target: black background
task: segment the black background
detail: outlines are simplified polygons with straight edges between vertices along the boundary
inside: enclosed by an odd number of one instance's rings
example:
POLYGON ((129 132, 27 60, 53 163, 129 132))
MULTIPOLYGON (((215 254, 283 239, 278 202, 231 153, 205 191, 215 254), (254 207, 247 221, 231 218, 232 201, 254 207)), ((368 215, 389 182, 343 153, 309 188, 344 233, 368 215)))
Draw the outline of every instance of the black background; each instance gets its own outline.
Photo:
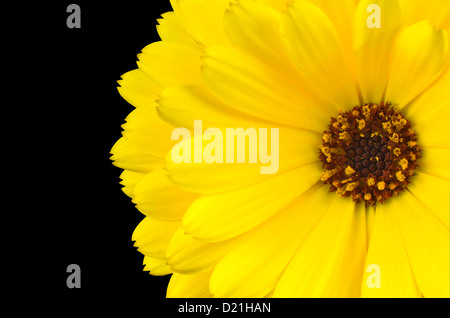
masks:
POLYGON ((144 217, 122 191, 119 177, 122 171, 109 160, 111 148, 120 137, 125 118, 134 108, 121 98, 117 90, 117 82, 122 74, 136 68, 137 55, 146 45, 159 40, 156 30, 157 19, 171 8, 168 0, 156 1, 55 1, 51 3, 37 3, 13 9, 20 17, 9 27, 23 26, 15 38, 15 65, 29 67, 29 72, 20 74, 22 88, 14 93, 26 108, 18 106, 15 110, 27 114, 27 119, 20 122, 20 127, 26 130, 26 155, 19 164, 24 167, 25 177, 16 178, 22 191, 14 199, 20 208, 15 215, 31 226, 25 228, 18 225, 16 231, 29 233, 20 244, 16 267, 22 271, 23 282, 15 286, 18 293, 32 290, 36 296, 45 296, 50 301, 76 307, 88 305, 84 301, 107 302, 111 304, 127 304, 131 301, 155 309, 165 296, 169 276, 154 277, 143 271, 143 256, 133 245, 131 238, 134 229, 144 217), (81 29, 69 29, 66 24, 67 5, 77 3, 81 9, 81 29), (78 264, 81 269, 81 289, 69 289, 66 285, 68 264, 78 264))

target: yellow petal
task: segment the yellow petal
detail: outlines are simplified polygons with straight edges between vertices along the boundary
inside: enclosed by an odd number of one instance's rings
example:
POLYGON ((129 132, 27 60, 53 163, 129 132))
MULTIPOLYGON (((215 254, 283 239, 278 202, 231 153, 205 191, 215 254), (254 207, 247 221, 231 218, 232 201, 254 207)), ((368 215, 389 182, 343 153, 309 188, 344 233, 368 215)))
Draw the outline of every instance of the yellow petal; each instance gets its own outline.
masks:
MULTIPOLYGON (((234 45, 244 50, 251 55, 257 57, 270 65, 276 65, 276 70, 284 79, 285 83, 296 83, 295 90, 297 94, 305 95, 304 99, 308 98, 315 101, 314 105, 310 105, 311 108, 322 108, 329 111, 323 104, 326 99, 322 96, 322 92, 311 92, 305 88, 309 84, 295 69, 286 54, 282 42, 280 32, 281 16, 280 12, 264 4, 259 4, 252 0, 240 0, 236 3, 231 5, 230 9, 226 12, 224 21, 227 34, 234 45)), ((329 116, 334 115, 334 112, 329 112, 329 116)))
POLYGON ((125 170, 121 173, 120 178, 123 180, 119 183, 124 186, 122 190, 127 196, 132 197, 133 197, 133 195, 134 189, 137 183, 146 175, 145 173, 137 172, 126 170, 125 170))
POLYGON ((233 191, 211 195, 204 195, 198 198, 189 208, 183 218, 183 227, 186 233, 190 234, 196 238, 207 241, 220 241, 237 236, 251 229, 265 221, 307 190, 318 181, 321 170, 320 164, 313 163, 269 179, 250 186, 233 191))
POLYGON ((158 113, 163 119, 177 127, 185 127, 193 131, 195 120, 202 120, 202 125, 204 130, 210 127, 222 128, 235 127, 277 127, 275 122, 265 121, 260 118, 251 116, 236 109, 231 107, 222 101, 207 88, 203 85, 189 85, 185 86, 170 87, 161 92, 158 102, 158 113))
POLYGON ((228 44, 229 42, 224 30, 223 23, 223 17, 226 10, 229 6, 231 0, 217 0, 213 1, 201 0, 171 0, 172 8, 183 26, 195 41, 206 46, 211 46, 215 45, 228 44))
MULTIPOLYGON (((249 146, 249 142, 246 142, 244 151, 246 156, 245 163, 237 163, 236 160, 232 163, 227 163, 226 158, 222 160, 223 163, 212 162, 208 163, 204 160, 202 154, 209 142, 203 140, 203 135, 195 136, 180 142, 181 149, 187 149, 191 146, 191 163, 180 162, 176 163, 173 159, 180 150, 175 148, 166 156, 166 168, 169 173, 168 176, 177 185, 189 191, 203 193, 214 193, 228 191, 250 185, 268 178, 274 174, 263 174, 261 169, 267 167, 276 168, 279 163, 278 169, 275 174, 280 174, 313 162, 318 162, 317 151, 317 142, 320 138, 320 135, 304 131, 285 129, 279 128, 279 158, 277 161, 275 155, 267 164, 263 164, 258 154, 256 163, 249 163, 248 157, 250 152, 249 146), (201 163, 195 163, 195 146, 201 144, 202 148, 201 157, 201 163)), ((272 147, 271 137, 267 136, 267 149, 277 149, 272 147)), ((236 141, 234 151, 235 157, 238 152, 236 141)), ((223 140, 226 140, 226 132, 222 132, 223 140)), ((223 153, 225 158, 226 152, 226 146, 223 146, 223 153)), ((270 129, 267 134, 271 134, 270 129)))
POLYGON ((349 199, 338 198, 332 202, 325 201, 322 205, 327 204, 327 210, 314 228, 298 249, 278 282, 273 297, 354 297, 359 295, 358 289, 348 285, 360 281, 362 269, 361 267, 365 249, 365 230, 363 214, 356 217, 356 212, 362 212, 362 209, 355 210, 355 203, 349 199), (351 259, 353 254, 355 258, 351 259))
POLYGON ((255 116, 274 121, 284 125, 288 125, 321 132, 329 120, 327 113, 308 96, 301 93, 305 90, 295 82, 291 81, 273 66, 267 64, 242 50, 229 47, 213 47, 207 49, 203 58, 202 74, 207 85, 220 97, 232 107, 255 116))
POLYGON ((229 37, 233 44, 247 50, 247 51, 270 61, 276 60, 281 64, 283 60, 282 57, 285 57, 279 31, 281 19, 281 13, 266 5, 250 0, 239 0, 236 4, 232 4, 230 8, 226 13, 224 19, 225 29, 229 37))
POLYGON ((211 272, 203 272, 199 273, 190 275, 186 275, 175 273, 172 276, 169 282, 166 298, 209 298, 212 296, 209 292, 209 283, 211 272))
POLYGON ((390 76, 386 92, 386 100, 398 105, 400 109, 405 106, 413 99, 423 92, 442 73, 446 64, 448 49, 448 39, 446 31, 436 29, 431 25, 429 21, 423 21, 406 28, 400 32, 395 42, 391 63, 390 76))
MULTIPOLYGON (((228 163, 224 160, 218 163, 208 163, 202 159, 202 163, 195 163, 195 145, 200 143, 203 139, 203 135, 198 135, 186 140, 181 141, 178 145, 182 150, 177 150, 177 146, 173 148, 166 158, 166 167, 170 180, 180 187, 188 191, 203 193, 214 193, 227 191, 244 186, 266 179, 267 175, 260 174, 260 164, 238 163, 228 163), (178 162, 173 159, 179 152, 187 151, 191 147, 191 160, 187 162, 182 161, 178 162)), ((206 143, 203 143, 202 154, 206 143)))
POLYGON ((373 234, 373 230, 375 221, 376 210, 375 207, 367 207, 366 210, 365 215, 366 215, 365 219, 366 221, 366 249, 367 251, 373 234))
POLYGON ((447 181, 450 181, 450 171, 448 170, 444 170, 444 169, 429 165, 425 165, 427 166, 417 168, 417 171, 420 172, 439 178, 443 179, 447 181))
POLYGON ((332 287, 329 293, 329 297, 349 297, 353 298, 357 297, 361 297, 361 292, 360 285, 363 275, 364 266, 367 254, 367 246, 368 242, 366 240, 367 234, 366 225, 368 221, 366 219, 366 209, 363 204, 356 205, 352 223, 351 234, 345 251, 342 256, 343 260, 340 266, 335 269, 340 273, 332 284, 332 287))
POLYGON ((428 148, 450 148, 450 141, 449 124, 448 126, 450 115, 450 103, 440 108, 430 115, 425 119, 416 124, 413 128, 416 132, 418 136, 418 143, 421 147, 428 148))
POLYGON ((428 121, 433 125, 436 120, 438 121, 442 120, 448 122, 448 118, 444 118, 440 113, 436 119, 437 112, 450 108, 450 95, 447 88, 450 87, 450 67, 447 67, 443 74, 427 89, 402 110, 402 113, 411 121, 416 124, 419 124, 424 121, 428 121))
POLYGON ((138 251, 149 257, 158 258, 165 258, 166 249, 173 235, 180 225, 180 221, 160 221, 145 217, 139 224, 134 231, 132 236, 132 240, 135 241, 135 246, 138 247, 138 251))
POLYGON ((166 252, 167 262, 171 269, 178 273, 187 274, 191 274, 203 271, 210 271, 224 255, 239 244, 242 240, 244 236, 216 243, 211 243, 198 240, 189 235, 185 234, 183 229, 181 228, 173 235, 166 252))
POLYGON ((317 184, 297 200, 251 232, 248 238, 227 254, 218 264, 212 273, 210 288, 215 297, 264 297, 274 289, 279 279, 299 245, 316 225, 320 220, 329 203, 339 199, 336 195, 329 194, 327 187, 322 184, 317 184))
POLYGON ((198 196, 198 194, 185 191, 174 185, 167 177, 166 171, 159 169, 146 175, 135 187, 133 195, 133 201, 140 212, 154 219, 165 221, 178 220, 180 221, 187 209, 198 196))
POLYGON ((155 169, 162 168, 164 165, 164 159, 158 156, 151 154, 148 150, 137 145, 122 137, 115 144, 111 150, 112 155, 110 159, 112 160, 114 165, 123 169, 126 169, 133 172, 143 173, 145 174, 155 169))
POLYGON ((281 12, 283 12, 290 1, 291 0, 255 0, 258 2, 264 4, 273 8, 281 12))
POLYGON ((429 175, 418 171, 415 176, 411 178, 411 182, 408 186, 408 190, 434 214, 447 228, 449 228, 449 202, 450 184, 450 180, 447 180, 429 175))
POLYGON ((356 8, 355 0, 341 0, 337 1, 321 0, 308 0, 323 11, 334 25, 340 37, 343 44, 345 53, 345 57, 348 58, 349 64, 352 56, 352 44, 353 24, 348 22, 353 20, 356 8))
POLYGON ((450 149, 430 148, 423 148, 423 156, 424 157, 420 158, 418 171, 440 178, 447 180, 450 180, 450 168, 448 162, 448 158, 450 158, 450 149))
POLYGON ((145 265, 144 270, 145 271, 149 271, 151 275, 158 276, 162 276, 167 275, 172 273, 171 269, 167 266, 166 261, 165 259, 155 258, 144 256, 143 264, 145 265))
POLYGON ((450 2, 446 0, 432 0, 428 1, 418 0, 399 0, 405 13, 405 18, 406 22, 412 24, 422 20, 427 20, 431 21, 434 26, 441 28, 448 28, 450 25, 450 2))
POLYGON ((118 90, 120 94, 124 99, 135 107, 139 107, 145 105, 153 104, 155 100, 157 95, 161 89, 159 86, 148 77, 139 69, 135 69, 126 73, 121 76, 121 80, 118 81, 119 85, 118 90))
POLYGON ((364 275, 361 284, 362 297, 376 298, 393 297, 420 297, 421 294, 415 281, 408 258, 408 254, 405 248, 398 222, 395 215, 398 211, 390 203, 400 198, 394 197, 384 204, 377 205, 375 216, 373 232, 371 238, 366 261, 364 268, 364 275))
POLYGON ((177 15, 173 12, 167 12, 162 15, 162 19, 157 19, 158 23, 159 23, 156 27, 161 40, 166 41, 184 42, 194 44, 195 42, 189 34, 184 28, 177 15))
POLYGON ((359 104, 359 99, 357 94, 355 82, 350 71, 351 67, 347 65, 342 42, 335 27, 323 11, 307 1, 299 0, 294 0, 289 6, 283 17, 281 27, 281 33, 284 47, 292 62, 304 78, 308 79, 312 86, 330 99, 334 104, 335 110, 340 109, 344 109, 359 104))
POLYGON ((160 41, 161 42, 155 42, 145 47, 138 56, 138 67, 152 80, 162 87, 174 86, 192 83, 201 82, 200 69, 200 58, 201 50, 197 45, 188 43, 160 41))
MULTIPOLYGON (((148 104, 141 103, 137 102, 138 107, 127 116, 126 123, 121 127, 125 130, 122 138, 118 140, 111 150, 112 155, 111 160, 113 160, 115 165, 128 170, 147 173, 156 168, 162 167, 164 161, 162 160, 170 150, 174 143, 170 139, 173 128, 158 117, 155 107, 155 102, 153 101, 148 104)), ((138 76, 133 79, 132 83, 139 80, 143 73, 136 71, 133 76, 138 76)), ((126 87, 130 87, 135 84, 130 84, 128 81, 126 87)), ((135 102, 140 100, 138 97, 135 102)))
POLYGON ((389 75, 391 50, 398 30, 399 30, 402 22, 400 8, 397 0, 360 0, 357 6, 354 18, 354 28, 353 47, 355 54, 356 67, 358 80, 364 103, 378 103, 382 101, 389 75), (381 17, 380 18, 381 28, 369 28, 367 22, 371 14, 366 12, 371 4, 379 5, 381 17))
MULTIPOLYGON (((143 153, 151 155, 155 157, 164 158, 171 149, 175 143, 171 138, 173 127, 160 119, 154 105, 140 107, 131 112, 126 119, 126 123, 122 127, 124 130, 123 137, 130 146, 135 148, 143 153)), ((138 155, 130 152, 126 155, 138 155)), ((127 153, 129 150, 120 150, 127 153)))
POLYGON ((182 163, 176 164, 172 160, 169 154, 166 159, 166 163, 169 177, 171 181, 185 190, 200 193, 214 193, 228 191, 255 183, 269 177, 260 173, 260 166, 256 164, 236 163, 231 164, 219 163, 205 164, 182 163))
MULTIPOLYGON (((450 297, 450 242, 449 229, 441 222, 425 207, 418 202, 410 192, 405 192, 393 201, 393 208, 390 212, 395 212, 404 242, 411 267, 418 285, 424 297, 450 297)), ((448 196, 447 194, 445 211, 448 213, 448 196)))

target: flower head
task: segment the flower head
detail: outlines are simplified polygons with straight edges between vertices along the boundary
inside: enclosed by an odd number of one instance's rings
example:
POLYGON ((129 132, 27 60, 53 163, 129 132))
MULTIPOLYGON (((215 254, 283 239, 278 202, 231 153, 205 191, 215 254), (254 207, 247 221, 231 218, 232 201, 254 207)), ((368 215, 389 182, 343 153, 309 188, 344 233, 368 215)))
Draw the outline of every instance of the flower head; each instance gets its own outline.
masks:
POLYGON ((162 40, 148 45, 139 56, 138 68, 123 75, 119 83, 119 94, 136 107, 127 118, 122 137, 111 150, 114 164, 125 170, 121 176, 124 191, 145 216, 131 237, 144 257, 145 269, 154 275, 172 274, 167 293, 171 297, 449 297, 449 249, 450 134, 448 126, 450 115, 450 58, 448 49, 450 18, 450 1, 392 0, 171 0, 174 11, 163 14, 157 28, 162 40), (269 169, 268 163, 278 160, 276 169, 269 169))

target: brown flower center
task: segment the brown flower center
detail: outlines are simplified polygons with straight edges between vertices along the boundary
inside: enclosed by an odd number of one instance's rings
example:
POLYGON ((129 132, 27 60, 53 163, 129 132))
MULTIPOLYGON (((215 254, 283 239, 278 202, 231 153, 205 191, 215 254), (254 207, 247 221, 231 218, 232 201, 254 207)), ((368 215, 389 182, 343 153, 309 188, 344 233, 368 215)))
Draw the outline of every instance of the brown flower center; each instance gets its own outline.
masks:
POLYGON ((319 157, 325 170, 322 174, 321 179, 325 184, 330 184, 330 191, 336 191, 339 196, 344 197, 351 196, 355 202, 365 202, 367 206, 374 206, 378 202, 383 203, 394 194, 398 195, 409 184, 409 180, 417 166, 417 161, 421 156, 421 150, 417 143, 417 137, 412 129, 409 121, 404 118, 402 114, 388 103, 381 104, 368 104, 355 107, 350 111, 338 114, 336 118, 332 117, 328 130, 324 132, 319 157))

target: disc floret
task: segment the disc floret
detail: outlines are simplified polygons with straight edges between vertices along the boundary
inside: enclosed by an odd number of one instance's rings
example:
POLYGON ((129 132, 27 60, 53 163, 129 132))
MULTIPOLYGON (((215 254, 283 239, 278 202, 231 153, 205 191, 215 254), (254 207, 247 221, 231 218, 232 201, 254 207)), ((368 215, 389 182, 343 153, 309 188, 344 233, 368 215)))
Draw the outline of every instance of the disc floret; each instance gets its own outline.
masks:
POLYGON ((321 176, 321 180, 330 186, 330 190, 335 192, 342 197, 352 197, 355 202, 365 202, 367 206, 374 206, 377 202, 383 203, 389 198, 402 192, 410 181, 410 177, 414 175, 414 171, 417 167, 417 161, 421 156, 421 150, 418 144, 416 135, 412 129, 409 121, 396 109, 388 103, 380 104, 367 104, 355 107, 351 110, 346 112, 340 112, 337 116, 332 118, 328 130, 323 133, 319 156, 324 170, 321 176))

